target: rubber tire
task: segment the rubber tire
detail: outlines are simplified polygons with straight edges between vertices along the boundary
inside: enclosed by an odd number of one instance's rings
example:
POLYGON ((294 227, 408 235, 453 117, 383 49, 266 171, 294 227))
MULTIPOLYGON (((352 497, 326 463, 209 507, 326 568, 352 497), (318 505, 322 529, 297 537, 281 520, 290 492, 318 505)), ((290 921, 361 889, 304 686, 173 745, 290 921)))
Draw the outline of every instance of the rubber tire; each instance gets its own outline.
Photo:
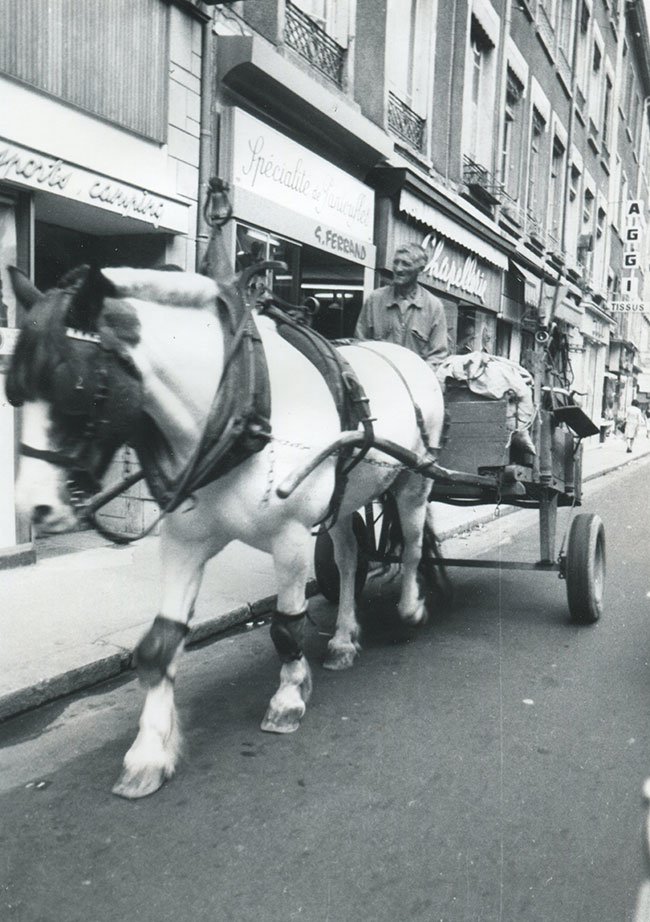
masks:
MULTIPOLYGON (((314 565, 317 584, 321 593, 328 601, 335 603, 339 601, 340 579, 334 556, 333 543, 328 530, 321 526, 318 532, 315 545, 314 565)), ((364 520, 360 513, 356 512, 352 514, 352 526, 357 542, 357 549, 358 557, 355 581, 355 598, 359 598, 366 582, 369 562, 367 552, 366 525, 364 520)))
POLYGON ((606 563, 604 526, 599 516, 592 513, 582 513, 575 516, 571 525, 568 540, 566 562, 567 597, 571 619, 575 624, 588 625, 597 622, 601 617, 603 610, 603 597, 606 563))

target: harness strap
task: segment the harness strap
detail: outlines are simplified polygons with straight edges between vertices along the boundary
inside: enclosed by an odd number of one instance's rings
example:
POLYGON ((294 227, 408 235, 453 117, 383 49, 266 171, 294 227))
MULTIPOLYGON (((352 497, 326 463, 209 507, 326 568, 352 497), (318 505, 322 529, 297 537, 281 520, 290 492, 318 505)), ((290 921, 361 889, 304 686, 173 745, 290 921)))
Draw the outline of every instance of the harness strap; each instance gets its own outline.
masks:
POLYGON ((365 438, 359 449, 343 449, 338 456, 335 471, 335 486, 326 514, 314 525, 325 525, 328 529, 336 522, 350 473, 364 458, 374 443, 373 421, 367 396, 353 368, 332 342, 305 324, 297 322, 274 304, 268 304, 263 312, 274 320, 279 334, 310 361, 325 379, 336 405, 343 431, 350 431, 362 426, 365 438))

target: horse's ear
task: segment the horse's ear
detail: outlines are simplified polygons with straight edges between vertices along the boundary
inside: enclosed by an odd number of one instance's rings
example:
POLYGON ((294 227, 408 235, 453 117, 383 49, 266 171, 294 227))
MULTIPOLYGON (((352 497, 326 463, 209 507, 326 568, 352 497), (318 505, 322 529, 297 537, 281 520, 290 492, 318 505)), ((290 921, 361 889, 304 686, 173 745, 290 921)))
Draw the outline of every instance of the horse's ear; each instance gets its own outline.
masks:
POLYGON ((42 293, 33 284, 25 273, 21 270, 11 265, 8 270, 15 296, 23 308, 28 311, 42 297, 42 293))
POLYGON ((93 331, 97 330, 97 321, 102 310, 104 298, 115 293, 114 286, 97 267, 86 267, 86 271, 78 277, 78 287, 73 291, 71 301, 66 316, 66 325, 82 330, 93 331))

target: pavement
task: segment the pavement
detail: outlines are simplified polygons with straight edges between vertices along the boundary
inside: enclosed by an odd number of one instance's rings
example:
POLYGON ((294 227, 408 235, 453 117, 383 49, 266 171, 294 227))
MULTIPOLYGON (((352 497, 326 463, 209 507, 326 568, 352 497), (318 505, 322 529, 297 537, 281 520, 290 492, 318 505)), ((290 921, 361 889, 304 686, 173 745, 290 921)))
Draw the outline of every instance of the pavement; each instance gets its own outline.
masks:
MULTIPOLYGON (((37 540, 37 563, 0 571, 0 721, 54 700, 132 670, 131 651, 148 628, 157 610, 160 573, 157 536, 150 536, 130 546, 115 546, 89 530, 37 540)), ((275 606, 275 579, 271 556, 235 542, 208 564, 186 645, 190 646, 263 623, 275 606)), ((650 454, 650 438, 638 437, 632 454, 627 453, 621 436, 611 436, 601 445, 595 437, 585 441, 583 482, 597 478, 650 454)), ((459 507, 439 505, 436 517, 439 537, 444 541, 493 520, 495 506, 459 507)), ((521 514, 516 507, 504 506, 500 514, 521 514)), ((308 595, 317 594, 314 578, 308 584, 308 595)))

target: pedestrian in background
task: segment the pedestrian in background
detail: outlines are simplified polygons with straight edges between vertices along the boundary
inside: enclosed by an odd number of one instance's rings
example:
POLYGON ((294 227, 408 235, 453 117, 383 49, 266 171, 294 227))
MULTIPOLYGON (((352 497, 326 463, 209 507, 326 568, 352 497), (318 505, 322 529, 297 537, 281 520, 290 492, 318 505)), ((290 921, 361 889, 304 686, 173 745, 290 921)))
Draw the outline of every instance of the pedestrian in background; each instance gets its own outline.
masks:
POLYGON ((624 435, 627 443, 627 453, 631 453, 636 435, 641 424, 645 427, 647 436, 647 426, 645 417, 641 411, 637 400, 632 400, 626 414, 624 435))
POLYGON ((418 354, 435 370, 448 354, 447 324, 442 302, 417 282, 418 276, 426 264, 427 258, 424 249, 417 244, 407 244, 396 248, 392 262, 393 278, 391 284, 375 289, 367 298, 362 308, 356 325, 355 336, 361 339, 386 341, 405 346, 418 354))

